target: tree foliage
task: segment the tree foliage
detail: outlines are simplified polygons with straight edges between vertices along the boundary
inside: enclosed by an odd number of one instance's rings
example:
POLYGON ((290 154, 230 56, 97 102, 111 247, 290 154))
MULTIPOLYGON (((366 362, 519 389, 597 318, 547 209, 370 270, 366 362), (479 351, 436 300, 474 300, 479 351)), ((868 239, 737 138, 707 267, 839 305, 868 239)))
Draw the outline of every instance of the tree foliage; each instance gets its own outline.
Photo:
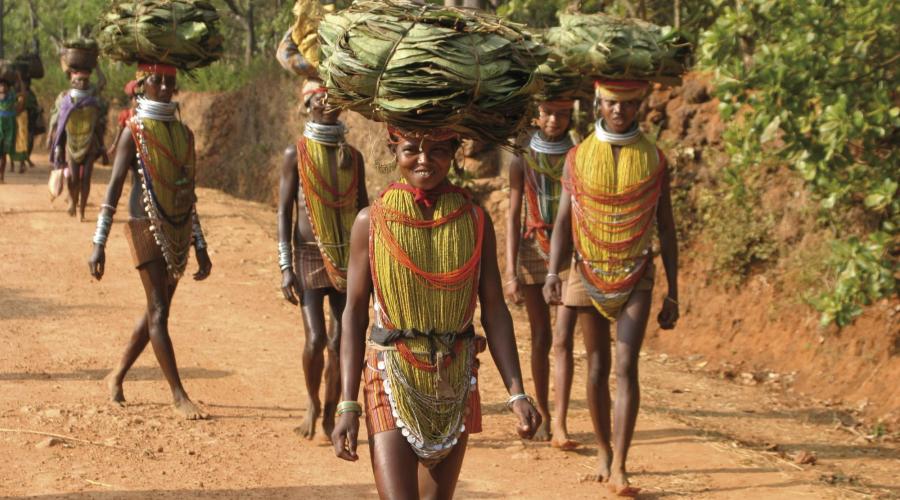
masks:
POLYGON ((900 24, 900 3, 881 0, 842 0, 785 2, 777 0, 745 0, 739 4, 727 6, 701 39, 701 62, 715 74, 723 119, 731 123, 727 139, 734 150, 730 170, 755 169, 762 163, 774 160, 792 166, 821 201, 823 223, 831 225, 838 237, 831 260, 833 285, 812 303, 823 312, 822 323, 848 324, 860 311, 861 305, 895 293, 900 205, 897 194, 900 171, 897 142, 900 137, 900 108, 897 104, 898 77, 896 71, 900 45, 895 28, 900 24))

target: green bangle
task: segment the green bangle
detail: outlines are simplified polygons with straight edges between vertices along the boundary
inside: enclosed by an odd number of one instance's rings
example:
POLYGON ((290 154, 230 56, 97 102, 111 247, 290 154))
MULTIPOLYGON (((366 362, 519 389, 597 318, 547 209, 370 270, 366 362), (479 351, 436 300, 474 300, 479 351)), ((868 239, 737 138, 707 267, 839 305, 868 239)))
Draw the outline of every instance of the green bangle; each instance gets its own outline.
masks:
POLYGON ((360 404, 356 401, 351 401, 343 401, 338 404, 336 408, 336 415, 339 416, 351 412, 359 414, 357 415, 362 415, 362 408, 360 404))

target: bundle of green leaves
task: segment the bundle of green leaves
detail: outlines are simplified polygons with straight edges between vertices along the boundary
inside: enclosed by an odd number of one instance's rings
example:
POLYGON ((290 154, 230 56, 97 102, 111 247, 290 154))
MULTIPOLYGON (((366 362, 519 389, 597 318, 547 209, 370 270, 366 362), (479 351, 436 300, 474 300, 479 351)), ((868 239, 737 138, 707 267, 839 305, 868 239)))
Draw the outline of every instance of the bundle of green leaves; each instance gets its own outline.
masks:
POLYGON ((328 87, 329 103, 340 108, 354 110, 373 120, 387 122, 404 130, 419 131, 446 129, 487 142, 502 143, 525 125, 532 96, 540 90, 540 79, 535 76, 535 68, 545 60, 547 52, 523 27, 480 12, 388 0, 384 1, 358 1, 346 10, 326 15, 319 27, 320 51, 319 72, 328 87))
POLYGON ((549 45, 550 53, 545 63, 541 64, 536 71, 543 84, 543 88, 536 96, 537 101, 572 100, 593 97, 592 84, 591 78, 586 75, 567 66, 563 62, 563 57, 558 47, 549 45))
POLYGON ((134 1, 120 1, 101 19, 98 38, 104 54, 113 59, 127 63, 158 63, 171 65, 187 71, 206 66, 218 60, 223 54, 223 40, 218 27, 220 17, 215 7, 206 0, 138 0, 134 1))
POLYGON ((606 78, 647 80, 670 84, 677 84, 690 65, 691 45, 675 30, 669 27, 662 27, 635 19, 627 19, 598 13, 589 15, 581 14, 560 14, 560 27, 551 28, 545 35, 546 42, 559 51, 562 64, 572 71, 594 78, 606 78))

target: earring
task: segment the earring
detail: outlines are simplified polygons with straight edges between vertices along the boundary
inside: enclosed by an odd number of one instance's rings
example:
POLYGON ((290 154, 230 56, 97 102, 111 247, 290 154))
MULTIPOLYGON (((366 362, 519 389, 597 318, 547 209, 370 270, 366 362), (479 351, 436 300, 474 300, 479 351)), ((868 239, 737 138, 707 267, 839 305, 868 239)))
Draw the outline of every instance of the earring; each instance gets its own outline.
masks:
POLYGON ((384 161, 376 163, 375 168, 380 174, 388 174, 392 172, 396 169, 397 165, 395 161, 387 160, 389 161, 384 161))

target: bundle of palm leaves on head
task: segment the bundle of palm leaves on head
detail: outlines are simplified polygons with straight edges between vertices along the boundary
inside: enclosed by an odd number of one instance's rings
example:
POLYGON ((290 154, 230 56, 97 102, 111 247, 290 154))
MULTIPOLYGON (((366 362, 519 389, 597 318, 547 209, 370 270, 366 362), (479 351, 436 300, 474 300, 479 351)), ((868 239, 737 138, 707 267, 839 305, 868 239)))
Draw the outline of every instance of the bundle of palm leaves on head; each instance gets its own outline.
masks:
POLYGON ((190 70, 209 65, 221 57, 224 49, 223 38, 218 29, 219 15, 216 9, 210 2, 203 0, 133 0, 117 2, 101 19, 98 38, 104 54, 113 59, 127 63, 158 63, 171 65, 183 70, 190 70))
POLYGON ((320 55, 319 72, 328 87, 328 101, 330 105, 359 112, 369 118, 411 131, 445 129, 488 142, 503 142, 525 124, 527 111, 533 94, 540 90, 540 79, 535 77, 534 69, 546 58, 547 51, 520 25, 506 22, 488 14, 430 5, 419 5, 403 0, 371 1, 363 0, 340 12, 325 15, 319 27, 320 55))
POLYGON ((535 97, 537 101, 573 100, 584 98, 591 98, 593 94, 592 81, 590 77, 565 65, 563 61, 563 57, 558 47, 547 45, 550 52, 546 61, 537 68, 536 73, 542 81, 543 87, 535 97))
POLYGON ((662 27, 639 20, 599 14, 560 14, 560 27, 551 28, 545 35, 545 41, 559 53, 561 64, 574 72, 596 78, 647 80, 671 84, 679 84, 681 75, 689 68, 691 53, 690 44, 675 30, 669 27, 662 27))

